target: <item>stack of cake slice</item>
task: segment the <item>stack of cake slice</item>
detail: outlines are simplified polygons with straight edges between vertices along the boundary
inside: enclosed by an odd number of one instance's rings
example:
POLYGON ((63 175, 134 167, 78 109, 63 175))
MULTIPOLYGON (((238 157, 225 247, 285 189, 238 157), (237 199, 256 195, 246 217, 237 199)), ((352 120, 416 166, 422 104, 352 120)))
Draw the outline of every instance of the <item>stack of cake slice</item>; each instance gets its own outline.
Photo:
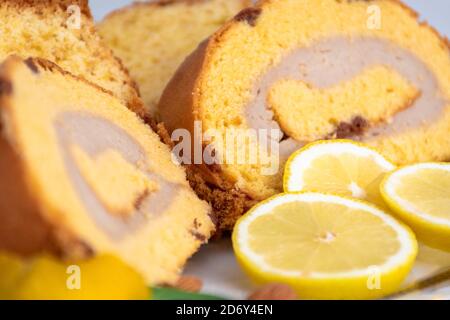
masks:
POLYGON ((27 256, 46 250, 64 258, 85 258, 100 252, 114 253, 141 272, 150 284, 173 283, 187 259, 216 231, 231 231, 237 219, 256 203, 282 190, 283 163, 293 151, 310 142, 323 139, 349 138, 371 144, 398 164, 422 161, 444 161, 450 159, 450 60, 448 41, 427 25, 419 22, 415 13, 397 0, 352 1, 348 0, 262 0, 252 7, 247 0, 180 0, 136 4, 111 14, 99 26, 102 36, 124 62, 142 89, 144 101, 129 74, 96 32, 86 0, 5 0, 0 2, 1 30, 0 60, 4 60, 0 72, 0 248, 27 256), (170 135, 178 129, 185 129, 201 151, 211 150, 209 162, 194 163, 190 152, 182 153, 186 171, 175 162, 166 143, 173 146, 170 135), (160 137, 148 127, 154 117, 163 122, 156 126, 160 137), (226 141, 229 133, 238 133, 238 140, 226 141), (204 132, 214 132, 214 136, 202 140, 204 132), (248 139, 238 132, 256 133, 248 139), (243 8, 232 20, 225 21, 243 8), (194 132, 200 124, 203 132, 194 132))

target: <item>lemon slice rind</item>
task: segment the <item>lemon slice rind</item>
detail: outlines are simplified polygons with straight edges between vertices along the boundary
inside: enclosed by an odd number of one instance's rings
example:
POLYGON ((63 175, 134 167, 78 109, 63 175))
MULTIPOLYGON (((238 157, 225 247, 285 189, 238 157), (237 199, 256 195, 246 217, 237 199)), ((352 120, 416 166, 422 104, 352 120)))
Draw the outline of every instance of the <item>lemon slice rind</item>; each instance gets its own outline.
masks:
POLYGON ((381 185, 382 194, 386 201, 390 203, 392 207, 397 207, 397 211, 401 211, 405 214, 415 216, 430 223, 446 226, 446 227, 450 228, 450 220, 448 219, 436 217, 425 213, 417 209, 414 204, 409 201, 404 199, 397 194, 395 189, 398 184, 399 179, 404 176, 409 175, 421 169, 433 169, 444 170, 450 172, 450 164, 442 163, 421 163, 403 167, 389 174, 384 180, 381 185))
POLYGON ((233 233, 233 243, 238 259, 248 261, 244 263, 250 263, 259 267, 261 273, 270 274, 276 277, 288 278, 331 279, 329 280, 358 278, 371 276, 373 270, 373 266, 369 266, 364 269, 341 272, 327 273, 309 272, 307 276, 301 272, 281 270, 267 264, 262 257, 252 251, 248 246, 248 226, 256 219, 264 215, 270 214, 272 209, 281 204, 294 201, 317 202, 317 201, 338 204, 365 211, 379 217, 397 233, 397 237, 401 246, 397 253, 389 258, 382 266, 377 266, 380 275, 385 275, 411 264, 414 260, 417 254, 417 243, 414 235, 407 226, 381 210, 377 207, 366 202, 335 195, 310 192, 300 192, 298 193, 286 193, 275 196, 266 200, 252 208, 245 216, 241 217, 237 224, 233 233))
POLYGON ((450 220, 428 214, 418 209, 412 202, 403 198, 395 192, 401 177, 409 175, 422 169, 433 169, 444 170, 450 172, 450 163, 420 163, 418 164, 403 167, 387 175, 382 182, 380 186, 380 191, 383 198, 396 216, 410 226, 414 231, 419 239, 426 244, 431 247, 450 252, 450 220))
MULTIPOLYGON (((283 187, 286 192, 297 192, 304 191, 304 182, 303 175, 314 160, 323 155, 336 155, 350 153, 364 157, 369 157, 373 160, 383 169, 387 172, 391 171, 395 169, 395 165, 385 157, 373 149, 361 143, 350 140, 340 139, 328 141, 320 141, 309 144, 295 152, 291 155, 287 162, 283 181, 283 187)), ((307 190, 310 191, 320 192, 322 190, 307 190)))

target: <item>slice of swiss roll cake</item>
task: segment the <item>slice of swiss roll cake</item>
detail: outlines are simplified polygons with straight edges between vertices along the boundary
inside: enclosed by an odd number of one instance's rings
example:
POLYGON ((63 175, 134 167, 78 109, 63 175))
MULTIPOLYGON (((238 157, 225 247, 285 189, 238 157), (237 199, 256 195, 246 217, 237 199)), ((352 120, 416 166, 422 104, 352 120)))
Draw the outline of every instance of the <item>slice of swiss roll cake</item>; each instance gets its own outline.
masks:
POLYGON ((215 31, 239 11, 251 4, 251 0, 160 0, 137 2, 127 7, 117 10, 106 17, 98 26, 99 32, 107 43, 130 71, 133 78, 137 82, 145 104, 149 108, 152 115, 156 117, 155 111, 162 92, 175 71, 185 58, 198 44, 215 31))
POLYGON ((187 182, 184 170, 173 162, 169 149, 149 127, 133 112, 128 109, 109 93, 63 70, 47 60, 30 58, 26 60, 13 56, 2 65, 0 74, 0 250, 27 256, 45 251, 66 259, 84 259, 96 254, 106 253, 115 255, 142 273, 149 284, 171 283, 175 281, 185 262, 210 236, 215 228, 210 216, 211 210, 207 203, 198 199, 187 182))
POLYGON ((188 129, 196 141, 214 150, 214 161, 202 162, 191 169, 191 182, 201 196, 211 202, 219 215, 219 225, 225 229, 231 228, 236 220, 254 201, 263 199, 281 190, 283 163, 292 151, 310 142, 323 139, 347 138, 365 142, 375 147, 397 164, 403 164, 420 161, 442 161, 450 159, 450 58, 448 41, 426 24, 419 22, 415 13, 397 0, 354 1, 346 0, 263 0, 257 5, 244 10, 201 45, 181 66, 164 91, 159 107, 162 120, 171 133, 180 128, 188 129), (227 134, 240 129, 257 134, 258 137, 235 143, 227 138, 227 134), (266 156, 278 163, 278 170, 264 170, 266 156), (214 132, 208 139, 193 133, 200 125, 203 133, 214 132), (264 150, 258 153, 256 159, 249 159, 247 150, 264 150), (236 153, 240 155, 244 161, 236 161, 236 153))
POLYGON ((43 58, 53 61, 69 72, 79 75, 111 92, 132 110, 142 115, 146 114, 142 101, 139 97, 138 90, 119 60, 114 56, 109 48, 104 45, 96 31, 87 0, 0 0, 0 32, 2 39, 0 46, 0 61, 13 54, 26 58, 31 56, 43 58))

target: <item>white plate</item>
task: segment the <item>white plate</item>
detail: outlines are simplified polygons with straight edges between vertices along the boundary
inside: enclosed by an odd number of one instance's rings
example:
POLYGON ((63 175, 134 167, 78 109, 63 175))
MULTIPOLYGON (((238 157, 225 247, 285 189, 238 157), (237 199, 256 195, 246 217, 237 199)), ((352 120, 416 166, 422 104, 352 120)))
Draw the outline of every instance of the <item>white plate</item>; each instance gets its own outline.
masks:
MULTIPOLYGON (((213 242, 203 247, 200 252, 195 255, 188 264, 185 270, 185 275, 193 275, 202 279, 204 283, 203 292, 217 295, 232 299, 245 299, 258 287, 251 283, 239 267, 234 256, 230 240, 226 239, 213 242)), ((418 258, 413 270, 403 285, 405 287, 417 281, 425 279, 431 276, 440 270, 450 266, 450 253, 445 252, 433 249, 423 245, 420 245, 418 258)), ((450 299, 450 286, 438 292, 423 292, 419 295, 410 298, 443 299, 441 298, 450 299)))

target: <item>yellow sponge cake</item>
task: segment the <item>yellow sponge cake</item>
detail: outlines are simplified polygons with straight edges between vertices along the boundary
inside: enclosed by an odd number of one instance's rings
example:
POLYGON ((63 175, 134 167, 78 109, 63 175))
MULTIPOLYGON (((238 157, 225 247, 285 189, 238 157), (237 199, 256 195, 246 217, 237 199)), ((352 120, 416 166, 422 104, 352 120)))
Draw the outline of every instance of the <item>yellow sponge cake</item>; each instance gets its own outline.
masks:
POLYGON ((177 68, 185 58, 197 45, 221 26, 230 18, 242 9, 251 4, 250 0, 161 0, 137 2, 114 12, 105 18, 98 26, 101 35, 129 70, 133 78, 138 83, 144 102, 150 109, 151 113, 155 116, 156 106, 163 90, 177 68))
POLYGON ((419 22, 416 14, 398 0, 353 1, 347 0, 261 0, 255 6, 245 9, 201 45, 181 66, 164 91, 159 106, 159 112, 170 133, 182 128, 190 131, 195 141, 214 151, 216 163, 193 163, 190 177, 199 194, 211 202, 219 216, 219 224, 222 229, 230 229, 238 217, 255 201, 261 200, 280 191, 284 161, 293 151, 310 142, 323 139, 348 138, 371 144, 399 165, 421 161, 442 161, 450 159, 450 58, 448 41, 426 24, 419 22), (227 155, 233 150, 244 154, 248 149, 265 150, 256 161, 239 161, 227 155), (237 130, 254 131, 257 138, 236 143, 227 141, 227 134, 237 130), (278 170, 263 173, 261 160, 267 156, 277 162, 278 170), (215 132, 212 138, 199 140, 194 131, 200 125, 204 132, 215 132))
POLYGON ((26 256, 46 251, 66 259, 83 259, 95 254, 106 253, 115 255, 142 273, 149 284, 174 283, 186 260, 210 237, 214 229, 209 205, 198 198, 189 186, 183 168, 173 162, 169 149, 149 127, 134 113, 129 110, 108 92, 66 72, 45 59, 24 59, 14 56, 7 59, 1 67, 0 76, 0 249, 26 256))
POLYGON ((69 72, 81 76, 111 92, 132 110, 142 115, 146 113, 136 87, 127 72, 118 59, 114 57, 110 49, 105 46, 96 32, 87 0, 1 0, 0 5, 0 32, 2 39, 0 46, 0 61, 13 54, 26 58, 31 56, 47 59, 56 63, 69 72))

